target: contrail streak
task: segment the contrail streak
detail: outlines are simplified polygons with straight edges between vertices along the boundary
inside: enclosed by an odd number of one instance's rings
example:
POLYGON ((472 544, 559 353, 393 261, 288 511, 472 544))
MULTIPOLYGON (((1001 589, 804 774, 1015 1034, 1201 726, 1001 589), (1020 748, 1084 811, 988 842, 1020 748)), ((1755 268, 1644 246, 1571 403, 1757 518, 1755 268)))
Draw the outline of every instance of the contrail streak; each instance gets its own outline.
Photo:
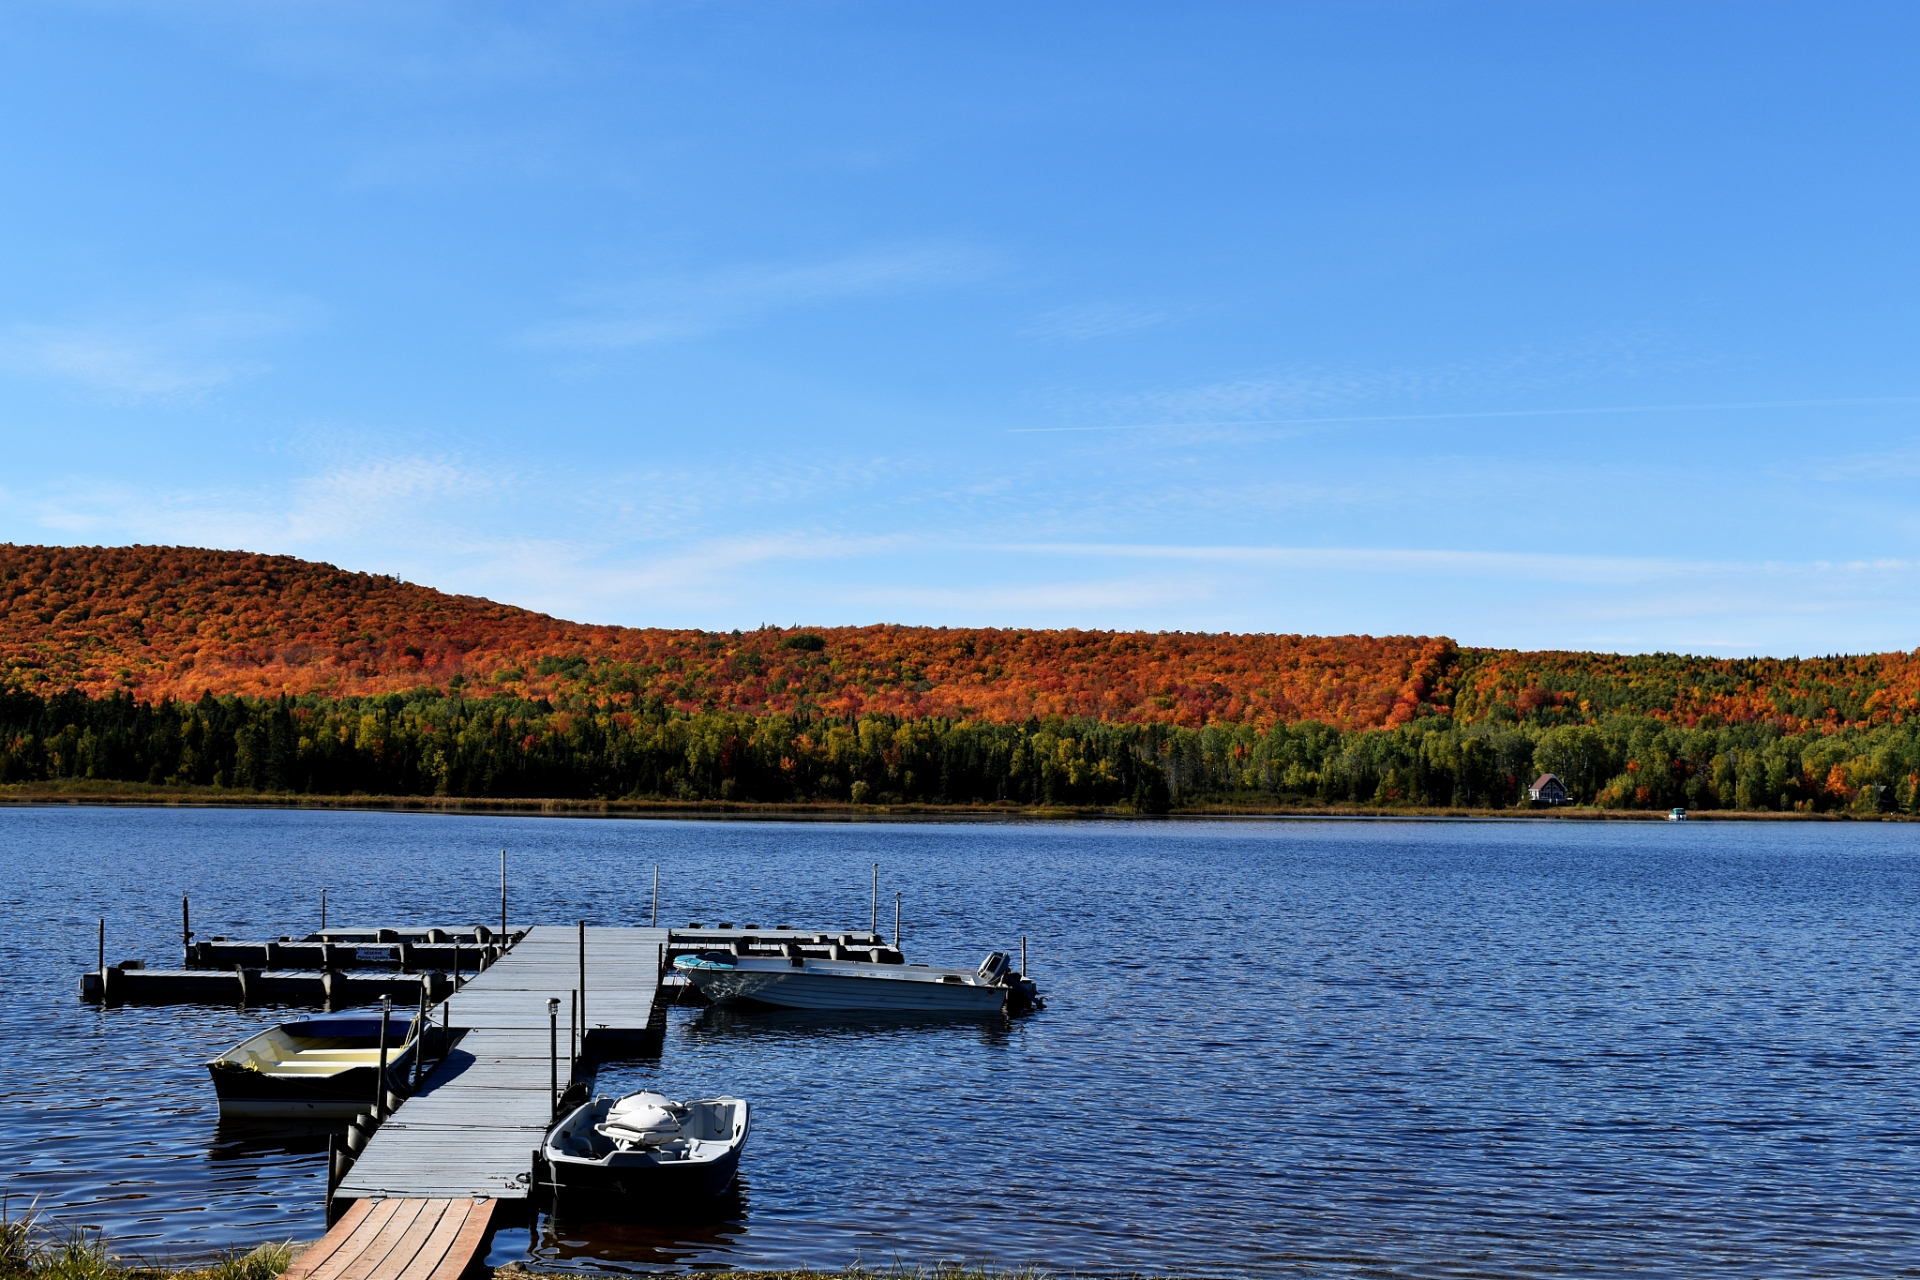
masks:
POLYGON ((1187 421, 1068 427, 1009 428, 1007 433, 1016 434, 1152 430, 1207 427, 1318 425, 1595 415, 1613 415, 1718 410, 1737 410, 1920 404, 1920 396, 1860 398, 1686 404, 1472 411, 1437 413, 1187 421))

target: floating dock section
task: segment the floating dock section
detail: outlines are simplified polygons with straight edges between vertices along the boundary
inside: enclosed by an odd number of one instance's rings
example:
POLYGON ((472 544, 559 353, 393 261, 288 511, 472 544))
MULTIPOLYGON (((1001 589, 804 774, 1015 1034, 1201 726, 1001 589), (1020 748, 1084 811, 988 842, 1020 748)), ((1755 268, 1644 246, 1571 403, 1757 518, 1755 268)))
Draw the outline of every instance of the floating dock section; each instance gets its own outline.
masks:
POLYGON ((429 1004, 444 998, 454 985, 450 974, 373 974, 333 971, 320 973, 239 968, 228 970, 157 970, 136 966, 111 966, 80 975, 80 998, 92 1003, 124 1004, 205 1003, 252 1005, 276 1004, 344 1008, 390 997, 398 1008, 414 1008, 425 986, 429 1004))
POLYGON ((299 939, 246 941, 217 937, 188 944, 184 969, 151 969, 141 961, 125 961, 80 975, 81 999, 107 1004, 205 1003, 350 1007, 388 997, 404 1008, 417 1004, 424 986, 427 1003, 438 1004, 456 988, 455 975, 482 972, 498 959, 526 930, 496 932, 483 925, 458 928, 325 930, 299 939))

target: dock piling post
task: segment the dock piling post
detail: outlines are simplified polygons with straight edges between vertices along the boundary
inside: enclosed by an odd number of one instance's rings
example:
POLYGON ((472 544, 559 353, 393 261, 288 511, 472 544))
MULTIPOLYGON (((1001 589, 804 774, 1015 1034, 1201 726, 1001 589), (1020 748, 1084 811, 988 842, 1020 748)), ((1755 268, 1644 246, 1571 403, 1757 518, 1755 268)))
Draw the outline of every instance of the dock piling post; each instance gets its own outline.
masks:
POLYGON ((189 901, 188 895, 182 894, 182 927, 183 949, 186 967, 192 967, 193 960, 192 943, 192 932, 190 926, 189 901))
POLYGON ((586 953, 585 920, 580 920, 579 925, 579 984, 577 989, 578 995, 578 1011, 581 1028, 585 1027, 586 1009, 585 1005, 587 968, 586 961, 586 953))
POLYGON ((557 1018, 559 1003, 558 997, 550 997, 548 1003, 550 1019, 550 1113, 557 1113, 559 1093, 557 1067, 557 1018))
POLYGON ((870 933, 877 933, 877 897, 878 863, 874 862, 872 869, 872 893, 870 917, 870 933))
POLYGON ((580 1052, 579 1047, 580 1025, 580 992, 574 991, 570 1003, 570 1055, 569 1088, 577 1076, 580 1052))
POLYGON ((898 951, 901 947, 901 893, 896 891, 896 914, 893 947, 898 951))
POLYGON ((453 946, 453 988, 456 992, 461 984, 461 977, 460 944, 456 936, 453 946))
POLYGON ((425 1048, 425 1034, 428 1024, 428 976, 421 974, 417 1013, 412 1029, 414 1051, 411 1078, 411 1092, 417 1092, 421 1081, 422 1064, 425 1048))
POLYGON ((379 1044, 379 1065, 375 1091, 374 1114, 376 1121, 386 1115, 387 1075, 391 1006, 391 996, 383 994, 381 998, 382 1005, 379 1044))

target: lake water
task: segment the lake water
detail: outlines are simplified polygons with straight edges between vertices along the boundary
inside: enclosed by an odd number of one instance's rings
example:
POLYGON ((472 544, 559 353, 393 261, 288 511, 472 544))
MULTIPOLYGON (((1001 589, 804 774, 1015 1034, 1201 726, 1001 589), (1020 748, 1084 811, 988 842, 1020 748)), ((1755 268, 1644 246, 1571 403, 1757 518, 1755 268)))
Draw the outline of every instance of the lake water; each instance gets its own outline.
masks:
POLYGON ((200 935, 277 936, 315 928, 323 885, 334 924, 497 920, 497 858, 509 848, 515 921, 646 923, 654 865, 662 867, 663 919, 866 926, 871 862, 904 898, 908 958, 970 965, 1026 935, 1048 1008, 1008 1022, 894 1027, 676 1009, 660 1059, 603 1068, 603 1092, 652 1085, 678 1096, 739 1092, 757 1109, 739 1196, 715 1221, 641 1230, 549 1223, 498 1239, 494 1254, 595 1271, 977 1260, 1087 1272, 1225 1275, 1863 1275, 1920 1270, 1920 1079, 1916 1019, 1920 828, 1890 825, 1339 822, 880 824, 625 821, 304 812, 15 808, 0 810, 0 974, 5 981, 0 1188, 66 1222, 104 1228, 123 1250, 161 1257, 321 1233, 325 1137, 218 1125, 203 1061, 277 1015, 194 1006, 98 1009, 77 1000, 77 973, 93 964, 95 917, 107 916, 109 957, 177 964, 179 895, 191 894, 200 935))

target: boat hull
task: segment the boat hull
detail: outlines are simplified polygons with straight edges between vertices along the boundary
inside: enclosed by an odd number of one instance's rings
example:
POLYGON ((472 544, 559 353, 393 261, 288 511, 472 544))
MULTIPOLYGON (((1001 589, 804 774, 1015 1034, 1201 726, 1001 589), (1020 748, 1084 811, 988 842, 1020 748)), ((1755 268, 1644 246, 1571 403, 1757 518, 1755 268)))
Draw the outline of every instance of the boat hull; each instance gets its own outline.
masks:
POLYGON ((665 1162, 650 1164, 603 1164, 549 1156, 549 1182, 560 1212, 589 1205, 600 1208, 627 1201, 643 1206, 660 1202, 691 1202, 720 1197, 732 1187, 737 1175, 741 1152, 737 1147, 715 1160, 699 1162, 665 1162))
MULTIPOLYGON (((365 1013, 320 1016, 277 1025, 254 1035, 207 1064, 221 1117, 254 1119, 345 1120, 375 1108, 381 1019, 365 1013), (338 1060, 343 1054, 362 1060, 350 1063, 338 1060)), ((396 1017, 389 1021, 388 1089, 409 1073, 416 1044, 403 1040, 411 1019, 396 1017)))
POLYGON ((246 1070, 209 1066, 222 1117, 307 1119, 351 1119, 357 1114, 374 1109, 377 1067, 360 1067, 323 1079, 310 1080, 277 1078, 246 1070))
MULTIPOLYGON (((751 1002, 785 1008, 819 1011, 865 1011, 955 1014, 989 1014, 1003 1010, 1006 993, 1003 988, 972 986, 911 978, 801 969, 690 968, 681 970, 706 998, 717 1004, 751 1002)), ((878 966, 899 971, 899 966, 878 966)))

